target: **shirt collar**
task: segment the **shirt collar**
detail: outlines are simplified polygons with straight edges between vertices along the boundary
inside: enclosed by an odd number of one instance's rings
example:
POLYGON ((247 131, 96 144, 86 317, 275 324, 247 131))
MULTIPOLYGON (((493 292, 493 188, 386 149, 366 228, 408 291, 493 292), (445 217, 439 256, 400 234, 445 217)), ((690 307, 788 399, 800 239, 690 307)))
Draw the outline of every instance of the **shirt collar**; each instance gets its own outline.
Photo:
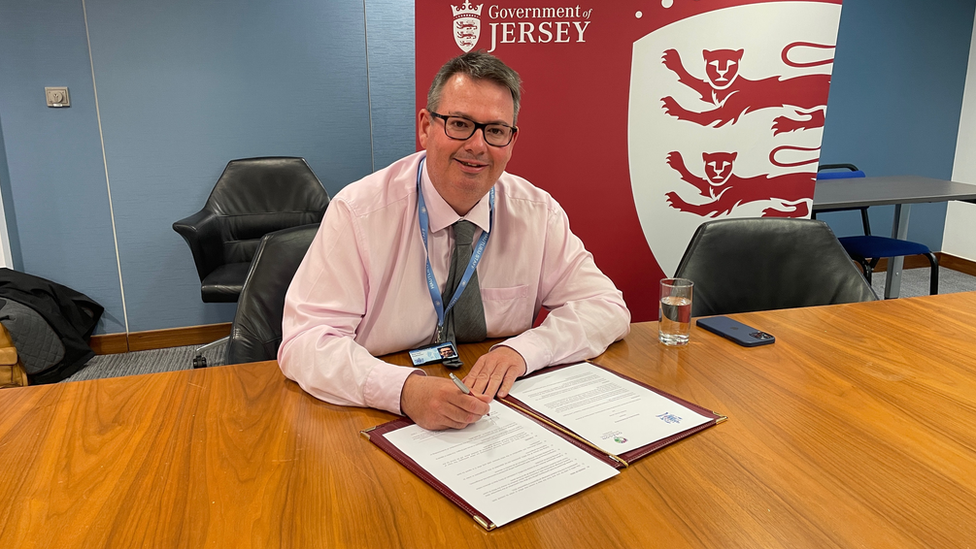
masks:
MULTIPOLYGON (((429 218, 429 229, 431 233, 437 232, 451 226, 458 220, 462 219, 434 188, 430 180, 425 162, 423 167, 422 182, 422 189, 429 218)), ((475 224, 484 231, 489 231, 490 223, 490 206, 487 193, 463 218, 475 224)))

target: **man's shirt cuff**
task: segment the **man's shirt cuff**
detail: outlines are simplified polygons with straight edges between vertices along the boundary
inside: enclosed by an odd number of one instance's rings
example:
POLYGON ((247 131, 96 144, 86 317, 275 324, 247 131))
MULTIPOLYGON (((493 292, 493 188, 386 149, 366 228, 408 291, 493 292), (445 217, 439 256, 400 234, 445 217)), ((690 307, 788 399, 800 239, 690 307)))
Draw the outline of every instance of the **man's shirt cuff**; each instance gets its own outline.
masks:
POLYGON ((373 367, 367 376, 363 391, 363 395, 366 405, 372 408, 385 410, 395 414, 402 415, 400 404, 402 389, 407 377, 415 373, 426 374, 423 370, 380 362, 373 367))

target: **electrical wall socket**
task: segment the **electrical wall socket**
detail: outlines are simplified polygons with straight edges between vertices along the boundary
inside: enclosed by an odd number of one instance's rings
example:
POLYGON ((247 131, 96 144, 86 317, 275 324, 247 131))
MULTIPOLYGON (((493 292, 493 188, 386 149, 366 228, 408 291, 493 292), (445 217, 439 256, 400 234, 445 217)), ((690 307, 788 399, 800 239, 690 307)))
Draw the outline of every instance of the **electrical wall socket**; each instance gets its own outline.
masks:
POLYGON ((70 101, 67 87, 45 87, 45 93, 47 105, 49 107, 53 107, 57 108, 70 106, 70 101))

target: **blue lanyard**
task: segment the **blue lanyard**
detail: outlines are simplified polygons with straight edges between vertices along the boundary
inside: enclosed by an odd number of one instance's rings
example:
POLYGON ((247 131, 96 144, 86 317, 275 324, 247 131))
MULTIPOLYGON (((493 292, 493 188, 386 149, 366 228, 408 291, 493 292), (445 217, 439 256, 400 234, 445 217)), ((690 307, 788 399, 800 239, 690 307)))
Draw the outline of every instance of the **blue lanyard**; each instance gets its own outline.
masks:
POLYGON ((490 208, 489 231, 483 231, 473 252, 468 265, 464 272, 461 280, 451 300, 445 309, 443 303, 443 299, 432 270, 429 258, 428 241, 429 218, 422 190, 422 174, 425 158, 422 158, 418 167, 417 176, 417 185, 419 209, 419 222, 421 234, 427 254, 426 267, 426 279, 433 304, 437 315, 438 323, 436 338, 440 340, 446 313, 454 306, 473 274, 484 252, 490 233, 493 222, 495 192, 493 186, 489 193, 489 204, 490 208))

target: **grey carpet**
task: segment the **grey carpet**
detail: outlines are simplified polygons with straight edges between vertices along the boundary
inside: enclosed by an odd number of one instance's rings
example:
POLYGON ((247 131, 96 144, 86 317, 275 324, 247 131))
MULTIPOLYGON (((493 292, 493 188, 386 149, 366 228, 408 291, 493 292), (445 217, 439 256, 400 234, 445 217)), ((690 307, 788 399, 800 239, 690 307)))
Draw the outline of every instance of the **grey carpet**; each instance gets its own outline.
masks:
MULTIPOLYGON (((76 381, 178 370, 191 369, 193 359, 196 354, 196 346, 189 346, 155 350, 96 356, 83 369, 64 381, 76 381)), ((950 269, 940 268, 939 293, 950 293, 976 291, 976 278, 950 269)), ((928 295, 929 275, 929 268, 918 268, 903 271, 900 296, 905 297, 928 295)), ((222 344, 203 352, 210 366, 222 365, 226 344, 222 344)), ((885 281, 884 273, 879 273, 873 277, 872 285, 879 296, 883 296, 885 281)))
MULTIPOLYGON (((930 270, 928 267, 903 270, 899 297, 913 297, 929 295, 930 270)), ((957 271, 940 267, 939 272, 939 293, 943 294, 976 291, 976 278, 957 271)), ((872 286, 878 295, 883 297, 886 279, 886 273, 876 273, 872 278, 872 286)))
MULTIPOLYGON (((80 370, 63 381, 77 381, 171 371, 192 369, 192 362, 197 353, 196 346, 187 346, 153 350, 95 356, 80 370)), ((208 366, 215 366, 224 364, 225 342, 202 352, 208 361, 208 366)))

